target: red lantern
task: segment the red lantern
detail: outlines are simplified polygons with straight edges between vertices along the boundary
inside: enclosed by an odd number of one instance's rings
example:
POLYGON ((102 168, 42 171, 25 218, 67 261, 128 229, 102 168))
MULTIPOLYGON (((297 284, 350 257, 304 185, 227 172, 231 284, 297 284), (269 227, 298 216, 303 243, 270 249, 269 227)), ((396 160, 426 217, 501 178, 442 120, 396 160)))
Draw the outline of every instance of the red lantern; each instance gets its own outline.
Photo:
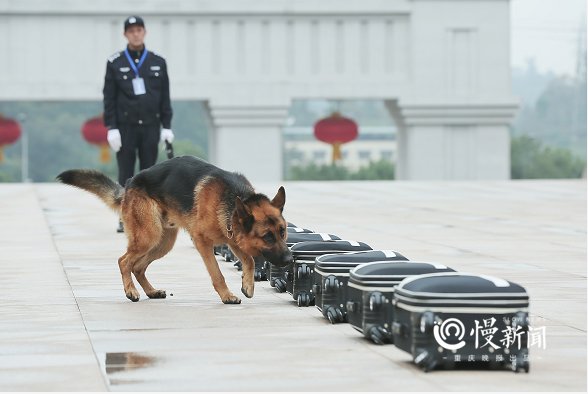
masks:
POLYGON ((356 139, 358 135, 358 125, 351 119, 343 117, 340 113, 334 112, 332 115, 317 122, 314 127, 314 135, 319 140, 333 145, 333 149, 332 160, 333 164, 342 157, 341 152, 341 145, 356 139))
POLYGON ((102 163, 107 163, 110 159, 110 152, 107 137, 108 130, 103 123, 103 118, 101 114, 88 120, 83 124, 81 131, 83 136, 85 140, 91 144, 99 145, 100 149, 100 159, 102 163))
POLYGON ((0 162, 4 161, 3 160, 3 146, 11 144, 15 142, 20 138, 21 132, 21 128, 18 122, 12 119, 2 117, 0 114, 0 162))

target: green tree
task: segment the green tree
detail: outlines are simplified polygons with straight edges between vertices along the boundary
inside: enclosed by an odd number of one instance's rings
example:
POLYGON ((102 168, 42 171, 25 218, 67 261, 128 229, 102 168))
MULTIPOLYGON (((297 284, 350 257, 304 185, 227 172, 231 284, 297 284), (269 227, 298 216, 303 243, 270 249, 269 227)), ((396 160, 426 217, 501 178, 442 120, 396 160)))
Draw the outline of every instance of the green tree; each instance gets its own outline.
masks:
POLYGON ((568 149, 549 147, 544 147, 543 144, 536 139, 526 135, 518 137, 514 137, 511 142, 511 179, 547 179, 570 178, 577 178, 581 177, 586 167, 586 161, 574 154, 568 149))
POLYGON ((295 166, 291 167, 289 180, 349 180, 349 172, 347 168, 337 165, 317 165, 313 163, 305 166, 295 166))
POLYGON ((351 174, 350 179, 357 180, 393 180, 395 177, 395 168, 393 163, 387 160, 380 159, 382 160, 368 163, 370 165, 359 168, 357 172, 351 174))
POLYGON ((394 179, 394 164, 386 160, 380 160, 375 162, 370 162, 368 166, 360 167, 355 173, 340 165, 318 165, 313 163, 303 166, 294 166, 290 168, 288 180, 390 180, 394 179))
POLYGON ((518 136, 527 135, 538 140, 543 143, 551 146, 568 149, 586 159, 586 127, 587 121, 586 80, 560 77, 551 81, 533 106, 523 106, 513 124, 513 135, 518 136))

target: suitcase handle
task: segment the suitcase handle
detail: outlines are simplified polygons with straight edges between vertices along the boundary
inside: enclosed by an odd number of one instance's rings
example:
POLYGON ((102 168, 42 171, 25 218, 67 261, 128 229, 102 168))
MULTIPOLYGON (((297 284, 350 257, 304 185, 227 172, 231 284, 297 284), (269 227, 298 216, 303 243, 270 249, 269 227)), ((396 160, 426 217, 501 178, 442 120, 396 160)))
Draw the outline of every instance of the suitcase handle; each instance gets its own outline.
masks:
POLYGON ((351 301, 347 301, 346 303, 346 307, 347 311, 352 312, 356 312, 356 307, 358 303, 356 302, 351 301))
POLYGON ((402 324, 398 322, 393 322, 392 327, 392 334, 395 335, 403 337, 406 337, 407 331, 405 325, 402 324))

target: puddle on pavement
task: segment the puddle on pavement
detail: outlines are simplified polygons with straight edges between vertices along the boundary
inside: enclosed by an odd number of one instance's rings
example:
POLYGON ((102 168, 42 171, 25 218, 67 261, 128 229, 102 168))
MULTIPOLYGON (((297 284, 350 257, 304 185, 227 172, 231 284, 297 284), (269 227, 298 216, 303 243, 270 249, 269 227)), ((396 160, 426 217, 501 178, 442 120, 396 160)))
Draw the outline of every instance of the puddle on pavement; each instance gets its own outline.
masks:
POLYGON ((120 379, 120 375, 118 373, 126 371, 131 371, 149 367, 155 364, 157 358, 138 353, 130 352, 124 352, 120 353, 106 353, 105 360, 105 371, 111 385, 123 384, 127 381, 120 379))

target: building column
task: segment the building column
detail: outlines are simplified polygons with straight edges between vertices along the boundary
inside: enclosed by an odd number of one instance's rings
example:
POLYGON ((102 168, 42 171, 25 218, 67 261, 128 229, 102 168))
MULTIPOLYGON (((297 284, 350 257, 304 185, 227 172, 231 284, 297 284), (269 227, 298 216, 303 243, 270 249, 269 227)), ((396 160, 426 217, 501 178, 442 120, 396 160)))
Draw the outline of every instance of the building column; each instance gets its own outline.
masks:
POLYGON ((501 180, 510 179, 510 136, 509 125, 517 107, 515 104, 491 105, 405 105, 400 107, 402 117, 398 129, 398 145, 397 180, 501 180))
POLYGON ((252 182, 275 182, 283 179, 283 146, 282 135, 289 108, 288 106, 220 106, 209 103, 210 111, 214 127, 209 145, 211 161, 222 169, 239 172, 246 176, 252 182))

